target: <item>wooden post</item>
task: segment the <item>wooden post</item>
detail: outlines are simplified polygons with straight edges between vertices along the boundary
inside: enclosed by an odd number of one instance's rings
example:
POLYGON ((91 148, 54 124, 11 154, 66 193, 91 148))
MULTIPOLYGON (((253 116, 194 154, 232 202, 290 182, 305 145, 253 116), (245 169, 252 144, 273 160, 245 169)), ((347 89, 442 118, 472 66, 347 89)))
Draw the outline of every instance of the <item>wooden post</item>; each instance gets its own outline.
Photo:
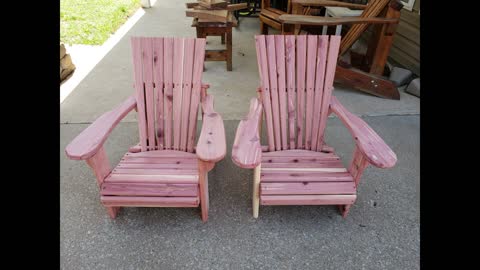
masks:
MULTIPOLYGON (((372 42, 369 46, 367 53, 367 58, 371 64, 370 73, 382 76, 393 41, 394 36, 398 24, 384 24, 376 26, 372 42)), ((389 19, 393 18, 397 19, 400 18, 400 11, 403 5, 399 5, 397 1, 392 0, 382 13, 382 16, 385 12, 385 18, 389 19)))
POLYGON ((226 34, 226 48, 227 46, 226 53, 226 57, 227 71, 232 71, 232 26, 227 24, 226 28, 226 33, 221 35, 223 38, 226 34))
POLYGON ((261 163, 256 167, 254 168, 254 172, 253 191, 252 200, 253 216, 254 218, 258 218, 259 210, 260 198, 259 189, 260 181, 261 163))
POLYGON ((208 218, 209 202, 208 183, 208 171, 209 171, 214 168, 215 163, 211 162, 206 162, 199 159, 198 161, 199 173, 200 202, 201 208, 201 214, 202 220, 203 222, 207 222, 208 218))
MULTIPOLYGON (((102 146, 95 155, 90 158, 86 160, 87 164, 91 167, 96 177, 99 190, 105 178, 109 175, 111 171, 111 167, 108 160, 104 147, 102 146)), ((106 207, 109 215, 112 219, 114 219, 121 207, 106 207)))

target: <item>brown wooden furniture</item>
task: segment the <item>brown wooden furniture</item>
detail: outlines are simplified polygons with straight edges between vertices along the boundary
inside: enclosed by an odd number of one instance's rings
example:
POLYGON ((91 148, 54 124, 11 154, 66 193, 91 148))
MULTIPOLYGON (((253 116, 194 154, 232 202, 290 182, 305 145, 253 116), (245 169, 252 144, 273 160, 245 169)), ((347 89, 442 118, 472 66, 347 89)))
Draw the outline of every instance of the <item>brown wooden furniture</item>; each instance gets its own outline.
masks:
POLYGON ((282 24, 278 18, 282 15, 291 13, 291 0, 288 0, 287 5, 287 12, 271 7, 270 0, 261 0, 261 11, 259 16, 260 22, 260 32, 265 35, 268 34, 268 26, 278 30, 282 31, 282 24))
POLYGON ((287 34, 298 33, 298 29, 304 25, 322 27, 326 25, 334 25, 347 24, 352 25, 348 31, 342 38, 339 55, 343 57, 346 53, 365 31, 369 26, 373 24, 373 34, 369 42, 367 51, 365 55, 356 55, 356 63, 347 58, 340 60, 337 69, 335 80, 337 82, 368 93, 385 98, 396 99, 400 99, 400 95, 395 85, 389 80, 383 77, 384 70, 389 52, 392 45, 394 35, 399 21, 400 11, 403 5, 397 0, 371 0, 367 5, 351 4, 337 1, 307 0, 292 0, 293 15, 286 14, 279 17, 283 24, 282 33, 287 34), (358 17, 342 17, 338 18, 298 15, 294 14, 303 14, 304 10, 311 6, 317 7, 322 6, 340 6, 364 9, 362 15, 358 17))
POLYGON ((226 48, 222 50, 206 50, 205 55, 205 61, 226 61, 227 69, 228 71, 232 71, 232 27, 237 26, 237 21, 235 17, 230 13, 226 23, 217 22, 206 19, 196 18, 193 20, 192 27, 196 27, 197 38, 205 38, 208 36, 220 36, 222 45, 226 43, 226 48))

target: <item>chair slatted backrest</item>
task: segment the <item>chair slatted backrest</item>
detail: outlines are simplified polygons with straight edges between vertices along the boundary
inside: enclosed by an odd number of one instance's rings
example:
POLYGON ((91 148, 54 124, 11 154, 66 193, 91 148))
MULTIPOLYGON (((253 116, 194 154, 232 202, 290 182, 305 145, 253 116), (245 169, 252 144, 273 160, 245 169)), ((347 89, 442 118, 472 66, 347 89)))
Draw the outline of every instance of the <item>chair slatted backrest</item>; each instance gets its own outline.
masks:
POLYGON ((341 37, 337 36, 317 35, 255 35, 257 58, 261 83, 261 95, 265 116, 269 151, 277 151, 291 149, 304 149, 316 151, 321 151, 323 144, 323 137, 327 119, 341 37))
POLYGON ((189 152, 193 152, 196 135, 196 126, 200 99, 201 85, 205 52, 205 39, 187 38, 132 37, 131 41, 134 70, 134 77, 137 105, 137 113, 141 151, 147 151, 169 149, 189 152))
MULTIPOLYGON (((345 35, 342 41, 340 48, 340 56, 347 52, 349 48, 353 45, 366 30, 370 25, 368 24, 355 24, 351 26, 351 27, 345 35)), ((369 18, 378 17, 382 11, 384 11, 386 7, 391 0, 371 0, 367 3, 367 7, 363 11, 360 17, 365 18, 369 18)))

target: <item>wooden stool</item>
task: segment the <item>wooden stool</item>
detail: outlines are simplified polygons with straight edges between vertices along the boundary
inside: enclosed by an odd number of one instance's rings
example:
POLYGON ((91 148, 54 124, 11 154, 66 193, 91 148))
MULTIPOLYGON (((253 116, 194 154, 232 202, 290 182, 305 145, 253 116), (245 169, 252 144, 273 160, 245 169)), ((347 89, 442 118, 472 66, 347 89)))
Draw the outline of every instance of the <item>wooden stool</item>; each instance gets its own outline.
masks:
POLYGON ((233 15, 228 17, 227 23, 217 22, 210 21, 206 19, 200 19, 196 18, 193 20, 192 27, 196 27, 197 38, 205 38, 208 36, 221 36, 221 43, 224 44, 226 43, 226 49, 220 50, 206 50, 205 55, 205 61, 226 61, 227 67, 227 71, 232 71, 232 26, 237 26, 237 21, 233 15))

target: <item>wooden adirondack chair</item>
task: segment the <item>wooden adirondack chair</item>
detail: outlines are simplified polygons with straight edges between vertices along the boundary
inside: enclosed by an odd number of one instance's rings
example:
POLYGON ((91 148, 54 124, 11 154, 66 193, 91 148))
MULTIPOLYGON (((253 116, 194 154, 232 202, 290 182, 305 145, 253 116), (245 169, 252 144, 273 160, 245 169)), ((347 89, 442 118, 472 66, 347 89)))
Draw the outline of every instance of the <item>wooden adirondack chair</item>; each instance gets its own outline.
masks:
POLYGON ((360 178, 365 168, 370 164, 382 168, 394 167, 397 159, 395 154, 375 132, 362 120, 345 109, 332 94, 335 70, 340 42, 340 36, 292 35, 260 35, 255 37, 257 55, 261 84, 259 88, 259 98, 251 99, 249 115, 239 123, 233 146, 232 157, 234 163, 243 168, 254 168, 253 195, 253 216, 258 217, 259 205, 339 205, 344 218, 357 197, 356 192, 360 178), (346 169, 332 147, 325 144, 324 135, 328 115, 333 112, 345 124, 356 142, 352 161, 346 169), (261 146, 260 140, 261 114, 265 114, 268 146, 261 146))
POLYGON ((293 34, 299 26, 305 26, 323 28, 323 26, 344 25, 351 24, 352 26, 342 39, 340 47, 340 56, 344 55, 360 37, 370 25, 374 25, 374 30, 367 49, 366 55, 357 55, 361 64, 354 66, 352 61, 341 61, 337 67, 335 82, 381 97, 399 100, 400 95, 394 83, 381 75, 383 75, 390 49, 393 43, 393 39, 400 16, 400 11, 403 6, 398 0, 371 0, 367 5, 353 4, 336 1, 312 0, 293 0, 293 4, 294 13, 301 13, 299 6, 306 8, 311 6, 316 7, 327 7, 331 6, 350 7, 359 9, 363 9, 361 16, 355 17, 324 17, 286 14, 279 17, 279 21, 283 23, 282 34, 293 34))
POLYGON ((66 154, 70 159, 85 160, 93 170, 100 188, 101 202, 107 209, 111 218, 115 218, 120 207, 197 207, 201 204, 201 216, 204 223, 208 218, 208 187, 207 172, 226 155, 226 145, 223 121, 220 115, 213 110, 213 97, 206 93, 208 86, 201 81, 203 69, 206 41, 202 38, 165 38, 131 37, 134 69, 135 94, 117 107, 101 116, 73 140, 66 148, 66 154), (112 130, 124 116, 134 109, 137 111, 140 143, 130 149, 122 158, 118 165, 112 170, 105 152, 103 144, 112 130), (196 128, 199 104, 201 104, 203 121, 201 132, 195 149, 196 128))

